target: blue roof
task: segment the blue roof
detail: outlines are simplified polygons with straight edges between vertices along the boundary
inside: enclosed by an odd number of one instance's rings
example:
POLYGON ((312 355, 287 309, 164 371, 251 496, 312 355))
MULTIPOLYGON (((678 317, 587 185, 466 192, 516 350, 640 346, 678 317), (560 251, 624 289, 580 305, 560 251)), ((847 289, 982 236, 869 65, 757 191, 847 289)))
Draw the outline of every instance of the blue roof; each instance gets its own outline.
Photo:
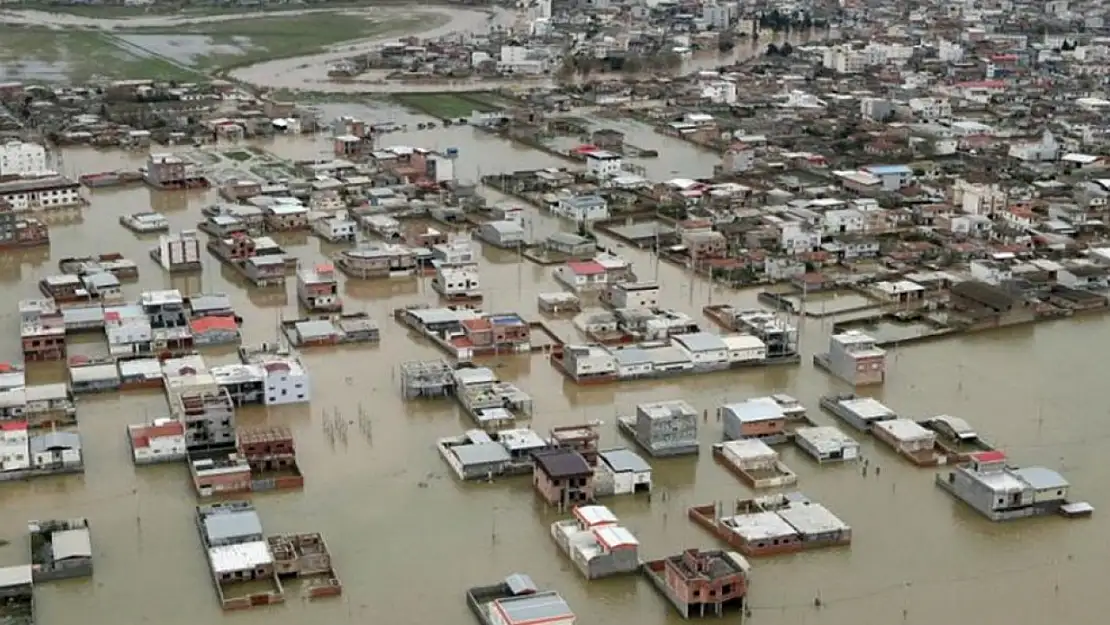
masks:
POLYGON ((873 165, 863 168, 867 171, 875 175, 904 174, 912 173, 912 169, 905 165, 873 165))

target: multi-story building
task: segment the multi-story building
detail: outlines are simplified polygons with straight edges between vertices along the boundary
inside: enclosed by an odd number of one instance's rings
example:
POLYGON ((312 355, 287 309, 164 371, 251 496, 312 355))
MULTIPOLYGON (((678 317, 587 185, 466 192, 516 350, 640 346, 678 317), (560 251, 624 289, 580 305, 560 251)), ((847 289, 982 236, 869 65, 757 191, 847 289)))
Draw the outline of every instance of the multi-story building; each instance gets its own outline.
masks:
POLYGON ((298 300, 307 310, 312 311, 334 312, 342 309, 342 299, 339 294, 338 282, 334 266, 330 264, 319 264, 311 268, 300 269, 297 275, 297 290, 298 300))
POLYGON ((1067 502, 1069 483, 1058 472, 1042 467, 1012 468, 1007 465, 1006 455, 999 451, 984 451, 972 455, 969 463, 952 469, 949 473, 936 476, 937 485, 991 520, 1000 521, 1058 513, 1067 502))
POLYGON ((874 338, 855 330, 851 330, 830 337, 829 352, 814 356, 814 363, 836 377, 854 386, 861 386, 881 384, 885 381, 885 364, 886 352, 877 346, 874 338))
POLYGON ((15 177, 37 177, 52 173, 49 169, 47 162, 47 153, 45 148, 40 144, 16 141, 10 141, 0 145, 0 178, 15 177))
POLYGON ((468 301, 482 299, 480 279, 476 265, 459 265, 455 266, 441 265, 436 268, 432 283, 433 289, 448 301, 468 301))
POLYGON ((180 232, 160 236, 158 247, 151 251, 152 258, 166 271, 172 273, 198 271, 203 267, 200 257, 200 241, 195 230, 185 230, 180 232))
POLYGON ((7 182, 0 182, 0 200, 6 200, 15 212, 46 211, 70 208, 80 206, 84 201, 80 194, 80 183, 59 176, 45 178, 19 179, 7 182))
POLYGON ((263 376, 265 392, 263 399, 264 405, 278 405, 309 402, 311 398, 311 387, 309 373, 297 356, 275 345, 264 344, 259 348, 240 348, 239 353, 241 361, 245 364, 259 367, 263 376))
POLYGON ((568 449, 554 449, 537 452, 534 456, 534 466, 533 481, 536 492, 549 504, 557 506, 561 509, 571 506, 591 502, 594 497, 594 470, 579 452, 568 449))
POLYGON ((747 590, 748 578, 751 567, 743 557, 736 553, 713 550, 702 551, 691 549, 678 555, 645 563, 645 571, 649 580, 668 599, 683 618, 712 615, 723 616, 726 610, 743 610, 747 590))
POLYGON ((197 375, 179 379, 196 378, 193 384, 182 384, 174 388, 172 384, 168 389, 171 402, 171 415, 185 425, 186 448, 190 451, 202 451, 210 449, 233 446, 236 440, 235 425, 235 407, 227 390, 217 384, 211 375, 197 375))
POLYGON ((693 454, 698 452, 698 412, 684 399, 637 404, 635 417, 619 417, 618 424, 627 432, 631 434, 637 443, 653 456, 663 456, 693 454))
POLYGON ((177 289, 171 290, 149 291, 141 293, 139 302, 150 322, 153 329, 188 327, 188 317, 183 297, 177 289))

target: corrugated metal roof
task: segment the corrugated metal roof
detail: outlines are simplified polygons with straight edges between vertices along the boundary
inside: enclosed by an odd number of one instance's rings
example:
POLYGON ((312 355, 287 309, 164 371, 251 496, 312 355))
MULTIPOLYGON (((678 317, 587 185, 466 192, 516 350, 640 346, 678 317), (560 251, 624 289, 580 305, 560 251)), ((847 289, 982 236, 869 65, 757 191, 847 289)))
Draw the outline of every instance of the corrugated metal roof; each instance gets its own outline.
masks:
POLYGON ((88 528, 78 528, 51 533, 51 546, 54 561, 75 557, 92 558, 91 538, 88 528))

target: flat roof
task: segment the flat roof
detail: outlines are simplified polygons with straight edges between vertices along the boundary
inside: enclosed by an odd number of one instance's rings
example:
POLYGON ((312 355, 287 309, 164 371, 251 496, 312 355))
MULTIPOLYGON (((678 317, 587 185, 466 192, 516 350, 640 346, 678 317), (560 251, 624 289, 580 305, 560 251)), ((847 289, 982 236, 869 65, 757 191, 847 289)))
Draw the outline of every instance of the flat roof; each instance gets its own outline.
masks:
POLYGON ((895 439, 899 441, 918 441, 928 439, 935 439, 935 433, 920 425, 912 420, 903 418, 898 418, 876 422, 873 427, 882 429, 895 439))
POLYGON ((651 471, 651 465, 640 456, 631 450, 626 448, 618 448, 600 451, 599 455, 606 464, 615 472, 647 472, 651 471))
POLYGON ((728 346, 720 336, 706 332, 696 332, 694 333, 684 334, 673 337, 673 341, 680 344, 690 351, 696 353, 700 352, 721 351, 727 350, 728 346))
POLYGON ((450 447, 451 451, 463 466, 470 466, 508 462, 511 458, 510 453, 499 443, 491 441, 487 442, 480 442, 450 447))
POLYGON ((32 566, 28 564, 26 565, 20 565, 0 567, 0 588, 8 588, 12 587, 32 584, 32 566))
POLYGON ((882 419, 895 417, 896 413, 892 410, 873 398, 864 397, 843 400, 840 402, 841 406, 846 409, 851 411, 862 420, 869 421, 874 421, 882 419))
POLYGON ((814 502, 807 501, 791 503, 788 507, 778 510, 779 516, 801 534, 811 535, 848 530, 849 526, 822 505, 814 502))
POLYGON ((846 447, 860 445, 857 441, 833 426, 818 426, 814 427, 803 427, 795 430, 795 436, 805 441, 820 453, 830 453, 838 451, 846 447))
POLYGON ((722 522, 734 532, 748 542, 796 536, 798 532, 775 512, 766 511, 739 515, 723 518, 722 522))
POLYGON ((1036 490, 1061 490, 1069 487, 1068 481, 1056 471, 1042 467, 1026 467, 1012 470, 1012 473, 1031 487, 1036 490))
POLYGON ((588 527, 610 524, 614 524, 618 522, 618 518, 607 506, 600 505, 577 506, 573 511, 573 515, 581 522, 588 527))
POLYGON ((266 542, 261 540, 237 544, 213 547, 208 550, 208 556, 213 570, 218 574, 253 569, 261 565, 271 564, 274 560, 266 542))
POLYGON ((785 413, 781 405, 769 397, 759 397, 723 406, 722 410, 726 415, 730 414, 742 423, 746 423, 779 419, 785 419, 785 413))
POLYGON ((723 450, 730 454, 742 459, 771 458, 777 458, 778 453, 763 441, 758 439, 742 439, 727 441, 721 444, 723 450))
POLYGON ((92 557, 91 537, 88 528, 77 528, 55 532, 51 534, 51 544, 53 559, 57 561, 73 557, 83 557, 88 558, 92 557))
POLYGON ((515 625, 536 624, 574 618, 574 614, 564 599, 556 591, 546 591, 499 599, 494 601, 491 608, 497 611, 506 625, 515 625))

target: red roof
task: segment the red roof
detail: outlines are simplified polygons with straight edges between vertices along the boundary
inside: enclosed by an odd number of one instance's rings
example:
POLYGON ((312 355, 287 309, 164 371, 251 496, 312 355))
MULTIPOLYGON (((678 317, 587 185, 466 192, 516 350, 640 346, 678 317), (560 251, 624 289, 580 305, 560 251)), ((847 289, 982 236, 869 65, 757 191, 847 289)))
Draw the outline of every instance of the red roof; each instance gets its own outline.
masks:
POLYGON ((230 316, 210 316, 196 319, 190 322, 190 326, 194 333, 201 333, 213 330, 222 330, 233 331, 238 328, 236 320, 230 316))
POLYGON ((571 261, 566 263, 567 267, 576 275, 597 275, 605 273, 605 268, 599 263, 595 261, 571 261))
POLYGON ((1002 462, 1006 460, 1006 454, 1001 451, 985 451, 972 454, 971 458, 980 463, 989 463, 1002 462))
POLYGON ((0 431, 15 431, 26 430, 29 424, 25 421, 4 421, 0 423, 0 431))

